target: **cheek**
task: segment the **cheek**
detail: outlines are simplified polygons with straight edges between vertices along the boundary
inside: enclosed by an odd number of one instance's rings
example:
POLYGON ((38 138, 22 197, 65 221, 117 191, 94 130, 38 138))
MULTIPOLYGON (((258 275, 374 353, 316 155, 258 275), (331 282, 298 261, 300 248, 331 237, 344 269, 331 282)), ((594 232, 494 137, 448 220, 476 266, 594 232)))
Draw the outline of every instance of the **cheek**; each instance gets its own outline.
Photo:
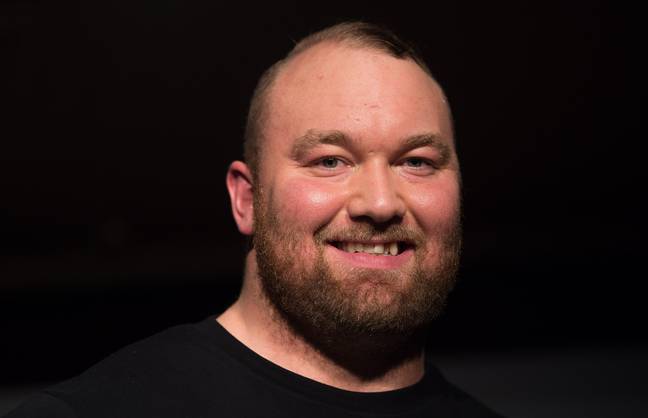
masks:
POLYGON ((311 233, 332 220, 343 206, 344 194, 330 185, 307 179, 286 179, 279 184, 274 193, 276 207, 280 208, 280 213, 284 214, 286 220, 290 226, 299 228, 311 233))
POLYGON ((432 185, 428 190, 412 194, 410 200, 410 206, 413 213, 419 223, 424 230, 429 233, 437 233, 441 231, 445 232, 454 229, 459 221, 460 211, 460 193, 457 181, 448 181, 432 185))

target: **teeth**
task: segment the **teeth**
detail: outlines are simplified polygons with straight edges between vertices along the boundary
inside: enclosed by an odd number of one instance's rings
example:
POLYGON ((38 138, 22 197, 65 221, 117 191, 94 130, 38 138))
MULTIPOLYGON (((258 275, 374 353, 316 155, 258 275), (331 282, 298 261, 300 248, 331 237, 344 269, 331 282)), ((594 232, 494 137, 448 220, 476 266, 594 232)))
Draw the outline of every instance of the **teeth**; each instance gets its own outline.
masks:
POLYGON ((344 251, 351 253, 361 252, 366 253, 378 255, 390 255, 394 256, 398 254, 398 244, 395 242, 384 244, 368 244, 348 242, 338 243, 338 247, 344 251))

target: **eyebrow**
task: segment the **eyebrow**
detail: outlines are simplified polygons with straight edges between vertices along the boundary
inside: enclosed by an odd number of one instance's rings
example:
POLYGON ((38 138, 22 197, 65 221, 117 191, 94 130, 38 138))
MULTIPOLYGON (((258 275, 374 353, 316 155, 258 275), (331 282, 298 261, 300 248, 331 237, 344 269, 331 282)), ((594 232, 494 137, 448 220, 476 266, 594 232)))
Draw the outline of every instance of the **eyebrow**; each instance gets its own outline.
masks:
MULTIPOLYGON (((318 131, 310 128, 303 136, 299 137, 295 140, 291 149, 291 157, 295 160, 300 160, 312 149, 322 145, 334 145, 349 149, 355 141, 341 131, 334 130, 328 131, 318 131)), ((401 152, 405 153, 414 149, 425 147, 430 147, 436 149, 440 154, 441 164, 445 164, 449 161, 451 154, 450 147, 445 143, 440 135, 432 133, 425 133, 404 138, 401 142, 401 152)))
POLYGON ((435 149, 439 152, 440 156, 439 164, 444 165, 450 160, 451 154, 450 146, 444 141, 440 135, 431 133, 416 135, 406 138, 402 141, 403 145, 403 153, 415 149, 425 147, 430 147, 435 149))
POLYGON ((335 145, 346 148, 350 148, 352 140, 347 135, 340 131, 335 130, 329 131, 318 131, 310 128, 303 136, 297 138, 294 142, 291 151, 291 157, 295 160, 299 160, 303 158, 308 151, 320 145, 335 145))

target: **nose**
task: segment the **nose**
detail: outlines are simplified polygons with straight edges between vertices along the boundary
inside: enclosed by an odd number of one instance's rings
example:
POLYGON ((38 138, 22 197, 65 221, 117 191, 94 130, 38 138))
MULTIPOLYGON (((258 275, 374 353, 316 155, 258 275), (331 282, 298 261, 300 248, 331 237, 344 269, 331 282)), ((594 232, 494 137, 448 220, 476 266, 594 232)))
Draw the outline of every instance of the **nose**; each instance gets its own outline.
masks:
POLYGON ((395 174, 389 165, 377 161, 363 167, 354 174, 351 197, 348 202, 347 209, 351 218, 367 218, 376 223, 385 223, 404 216, 406 207, 399 190, 395 174))

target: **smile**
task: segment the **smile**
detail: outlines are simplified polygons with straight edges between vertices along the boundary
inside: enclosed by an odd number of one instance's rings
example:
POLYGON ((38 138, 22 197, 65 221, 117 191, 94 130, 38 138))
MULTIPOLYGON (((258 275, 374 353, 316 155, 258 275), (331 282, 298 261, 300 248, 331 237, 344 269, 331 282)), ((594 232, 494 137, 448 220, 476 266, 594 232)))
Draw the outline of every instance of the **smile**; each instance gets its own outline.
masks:
POLYGON ((367 241, 361 242, 355 241, 337 240, 328 242, 327 251, 328 256, 331 257, 330 262, 334 265, 347 266, 360 268, 384 270, 394 270, 404 268, 410 261, 415 253, 415 244, 403 241, 367 241))
POLYGON ((363 253, 381 256, 395 256, 403 252, 406 247, 406 243, 396 242, 372 243, 337 241, 330 244, 341 250, 348 253, 363 253))

